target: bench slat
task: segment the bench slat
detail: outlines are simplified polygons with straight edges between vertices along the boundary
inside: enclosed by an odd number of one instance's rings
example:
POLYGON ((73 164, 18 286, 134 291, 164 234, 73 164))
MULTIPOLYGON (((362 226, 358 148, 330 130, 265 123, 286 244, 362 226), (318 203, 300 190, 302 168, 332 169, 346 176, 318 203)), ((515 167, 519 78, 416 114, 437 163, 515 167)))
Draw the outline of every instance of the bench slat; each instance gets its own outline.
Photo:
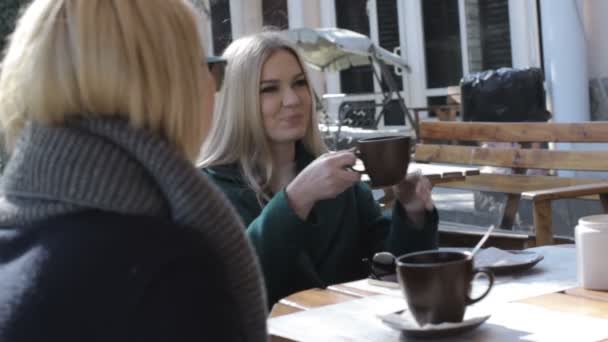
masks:
MULTIPOLYGON (((460 189, 467 189, 481 191, 497 192, 509 194, 520 194, 526 192, 591 184, 596 184, 602 180, 592 179, 573 178, 549 176, 491 174, 483 173, 477 176, 467 176, 465 181, 460 182, 456 181, 443 184, 440 186, 444 187, 460 189)), ((597 199, 597 195, 593 198, 597 199)))
POLYGON ((441 145, 433 144, 418 144, 416 148, 415 157, 416 162, 426 162, 451 163, 467 165, 481 165, 485 166, 547 169, 593 171, 608 171, 608 151, 551 150, 539 149, 493 148, 484 148, 473 146, 441 145))
POLYGON ((420 138, 427 139, 473 141, 512 142, 608 142, 608 122, 578 123, 509 123, 469 122, 420 122, 420 138))
POLYGON ((578 184, 578 185, 560 188, 522 192, 522 198, 538 201, 541 200, 551 200, 567 198, 571 198, 590 195, 593 194, 608 194, 608 182, 605 181, 601 182, 599 181, 594 184, 578 184))

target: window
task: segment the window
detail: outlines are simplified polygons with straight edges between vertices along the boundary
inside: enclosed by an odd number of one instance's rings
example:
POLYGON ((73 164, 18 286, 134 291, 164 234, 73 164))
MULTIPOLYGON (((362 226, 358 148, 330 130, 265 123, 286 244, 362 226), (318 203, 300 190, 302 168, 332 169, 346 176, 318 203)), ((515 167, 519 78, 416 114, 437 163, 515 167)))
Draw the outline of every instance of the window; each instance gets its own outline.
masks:
POLYGON ((501 67, 512 67, 512 61, 509 18, 508 0, 466 0, 467 39, 469 58, 469 68, 470 72, 474 72, 491 69, 497 69, 501 67))
POLYGON ((263 16, 263 26, 271 26, 280 29, 286 29, 289 27, 288 22, 288 15, 287 0, 263 0, 262 6, 263 16))
POLYGON ((423 0, 422 5, 426 66, 427 88, 434 90, 426 94, 431 96, 440 95, 437 91, 450 86, 458 85, 464 73, 469 73, 512 66, 511 37, 509 19, 509 0, 423 0))
POLYGON ((424 34, 427 76, 427 88, 443 88, 452 85, 458 84, 463 72, 462 62, 459 19, 458 0, 423 0, 422 5, 424 28, 424 34))
MULTIPOLYGON (((378 21, 378 37, 379 45, 391 52, 401 45, 400 44, 398 15, 397 2, 394 0, 376 0, 376 5, 378 21)), ((398 90, 403 91, 403 82, 402 77, 394 73, 394 68, 390 68, 398 90)), ((383 81, 383 86, 385 86, 383 81)))
POLYGON ((232 32, 230 14, 230 9, 229 0, 210 0, 210 7, 212 22, 213 48, 215 55, 220 55, 232 40, 232 32))
MULTIPOLYGON (((369 36, 370 32, 369 22, 366 9, 367 0, 335 0, 335 8, 340 10, 336 10, 337 27, 346 29, 360 33, 369 36)), ((343 92, 352 94, 359 93, 370 93, 374 92, 372 66, 357 66, 341 72, 340 74, 341 86, 343 92)))

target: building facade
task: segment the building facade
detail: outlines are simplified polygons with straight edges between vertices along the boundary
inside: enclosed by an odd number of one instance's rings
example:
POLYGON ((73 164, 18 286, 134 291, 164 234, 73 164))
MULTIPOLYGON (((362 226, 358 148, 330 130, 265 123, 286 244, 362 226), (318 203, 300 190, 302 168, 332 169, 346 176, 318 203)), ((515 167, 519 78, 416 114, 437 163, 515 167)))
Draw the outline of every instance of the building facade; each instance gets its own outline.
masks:
MULTIPOLYGON (((436 104, 445 104, 449 95, 459 91, 458 85, 462 76, 474 72, 502 67, 524 68, 529 67, 541 67, 545 73, 548 104, 555 120, 564 122, 608 119, 608 35, 604 34, 608 29, 602 13, 608 13, 608 1, 600 0, 193 0, 207 11, 204 28, 208 50, 218 54, 234 38, 262 30, 264 26, 274 26, 282 29, 302 27, 340 27, 367 35, 377 44, 400 55, 412 70, 408 73, 395 73, 402 95, 409 107, 423 107, 436 104)), ((357 67, 338 73, 314 73, 315 88, 319 94, 347 94, 343 97, 328 97, 326 106, 331 114, 343 101, 378 101, 381 86, 373 77, 370 67, 357 67)), ((389 125, 402 123, 384 122, 389 125)))

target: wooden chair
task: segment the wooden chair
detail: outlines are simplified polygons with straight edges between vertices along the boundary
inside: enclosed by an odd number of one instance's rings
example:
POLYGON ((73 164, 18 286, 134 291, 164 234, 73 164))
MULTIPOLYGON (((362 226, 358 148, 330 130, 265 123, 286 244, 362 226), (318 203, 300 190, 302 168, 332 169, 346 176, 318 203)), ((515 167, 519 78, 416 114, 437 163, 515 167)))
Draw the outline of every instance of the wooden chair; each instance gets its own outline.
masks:
POLYGON ((446 104, 440 105, 431 105, 424 107, 411 107, 409 108, 414 114, 416 121, 420 123, 420 112, 426 112, 433 113, 439 121, 457 121, 457 116, 461 111, 461 100, 460 87, 448 87, 448 94, 446 97, 446 104))
POLYGON ((493 148, 435 143, 439 141, 476 142, 498 142, 521 143, 525 146, 535 142, 544 143, 608 143, 608 122, 562 123, 500 123, 478 122, 420 122, 420 142, 416 147, 414 160, 418 162, 502 167, 514 169, 516 174, 498 174, 482 173, 476 176, 469 176, 463 181, 440 184, 437 186, 507 194, 507 201, 502 220, 501 228, 511 229, 521 199, 532 200, 536 245, 554 244, 551 204, 553 200, 583 197, 600 199, 604 210, 608 213, 608 179, 580 178, 553 176, 525 175, 526 169, 541 169, 555 172, 561 170, 588 171, 608 171, 608 149, 586 150, 574 149, 562 150, 512 147, 508 148, 493 148))

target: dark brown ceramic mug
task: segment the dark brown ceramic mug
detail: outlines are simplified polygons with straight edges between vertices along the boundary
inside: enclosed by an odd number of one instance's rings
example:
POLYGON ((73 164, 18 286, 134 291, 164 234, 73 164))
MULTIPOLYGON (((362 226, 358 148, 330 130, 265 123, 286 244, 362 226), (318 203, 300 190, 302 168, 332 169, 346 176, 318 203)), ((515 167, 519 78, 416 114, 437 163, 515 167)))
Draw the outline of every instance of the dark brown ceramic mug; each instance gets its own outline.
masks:
POLYGON ((411 138, 407 136, 385 136, 358 140, 355 153, 360 160, 362 160, 365 170, 355 170, 355 171, 368 174, 371 182, 371 186, 375 188, 391 186, 399 183, 405 177, 410 159, 410 144, 411 138))
POLYGON ((488 294, 493 285, 494 279, 493 273, 488 269, 473 267, 473 260, 469 252, 450 251, 424 251, 403 255, 397 259, 397 269, 398 279, 409 308, 413 316, 420 326, 430 323, 435 324, 446 322, 461 322, 464 317, 466 306, 478 302, 488 294), (470 297, 472 279, 478 274, 484 274, 488 277, 489 283, 485 292, 475 299, 470 297))

